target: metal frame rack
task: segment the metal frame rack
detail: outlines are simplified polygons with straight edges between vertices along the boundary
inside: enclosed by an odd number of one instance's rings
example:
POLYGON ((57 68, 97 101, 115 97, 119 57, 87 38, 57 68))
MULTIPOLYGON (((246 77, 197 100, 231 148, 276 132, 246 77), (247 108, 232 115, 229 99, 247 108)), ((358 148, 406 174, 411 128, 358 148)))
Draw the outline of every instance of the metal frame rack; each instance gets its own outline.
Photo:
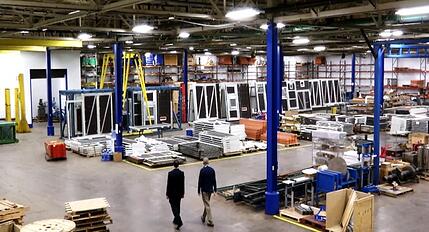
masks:
POLYGON ((63 90, 59 91, 59 99, 60 109, 64 110, 64 115, 61 113, 60 120, 60 134, 62 139, 65 135, 65 130, 67 125, 67 138, 74 137, 78 134, 84 136, 94 134, 110 133, 113 128, 113 90, 109 89, 80 89, 78 90, 63 90), (65 97, 64 101, 65 103, 64 109, 62 107, 63 97, 65 97), (87 108, 89 102, 91 111, 87 112, 87 108), (97 131, 92 131, 89 129, 95 127, 97 131), (81 120, 81 125, 77 122, 81 120), (110 124, 106 121, 109 120, 110 124))
POLYGON ((146 110, 145 101, 136 101, 136 97, 141 99, 142 92, 140 87, 131 87, 127 88, 127 94, 128 98, 127 111, 129 121, 128 126, 134 126, 136 119, 136 114, 141 113, 138 115, 144 114, 141 118, 141 125, 143 125, 163 123, 167 122, 173 127, 175 121, 177 124, 179 129, 181 129, 182 121, 182 109, 181 105, 182 99, 182 92, 180 87, 172 86, 147 86, 146 89, 148 97, 148 104, 151 111, 149 120, 146 110), (169 118, 166 114, 160 113, 160 107, 165 99, 159 99, 158 95, 163 91, 167 91, 170 95, 170 113, 169 118), (178 91, 178 108, 177 112, 174 112, 174 100, 172 95, 173 91, 178 91), (136 112, 134 107, 136 104, 141 105, 140 110, 136 112))

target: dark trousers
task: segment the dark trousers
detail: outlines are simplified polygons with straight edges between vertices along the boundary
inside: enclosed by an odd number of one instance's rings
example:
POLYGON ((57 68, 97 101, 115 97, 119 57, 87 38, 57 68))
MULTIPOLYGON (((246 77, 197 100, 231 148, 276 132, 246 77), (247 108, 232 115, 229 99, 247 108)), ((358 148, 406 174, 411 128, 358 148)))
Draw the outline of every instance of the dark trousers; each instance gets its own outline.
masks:
POLYGON ((183 224, 182 220, 180 216, 180 208, 181 198, 177 198, 179 199, 169 199, 169 201, 174 218, 173 222, 175 225, 182 226, 183 224))

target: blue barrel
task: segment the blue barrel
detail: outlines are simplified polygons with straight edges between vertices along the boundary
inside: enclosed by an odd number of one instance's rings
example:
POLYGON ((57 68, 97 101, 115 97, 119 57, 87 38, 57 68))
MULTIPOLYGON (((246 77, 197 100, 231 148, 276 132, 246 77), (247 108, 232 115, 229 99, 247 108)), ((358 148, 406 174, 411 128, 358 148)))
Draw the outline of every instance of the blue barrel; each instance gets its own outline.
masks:
POLYGON ((188 128, 187 130, 186 128, 186 136, 188 136, 192 137, 193 135, 193 129, 192 128, 188 128))

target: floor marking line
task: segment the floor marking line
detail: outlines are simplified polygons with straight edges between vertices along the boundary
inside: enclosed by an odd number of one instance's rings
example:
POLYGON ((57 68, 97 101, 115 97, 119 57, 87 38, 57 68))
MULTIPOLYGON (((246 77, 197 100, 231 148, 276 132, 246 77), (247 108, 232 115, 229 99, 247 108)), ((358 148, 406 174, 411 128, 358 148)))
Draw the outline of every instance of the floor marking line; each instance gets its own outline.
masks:
POLYGON ((295 221, 287 219, 288 218, 281 217, 277 215, 272 216, 277 219, 282 221, 287 222, 296 226, 306 229, 310 231, 317 232, 321 232, 321 231, 308 226, 307 226, 295 221))
MULTIPOLYGON (((249 157, 267 153, 265 149, 264 151, 255 152, 251 153, 246 153, 239 155, 226 157, 222 157, 217 159, 213 159, 209 161, 211 162, 217 162, 225 160, 231 160, 245 157, 249 157)), ((148 171, 155 171, 162 170, 171 169, 171 166, 160 167, 156 168, 150 168, 143 166, 145 165, 140 165, 130 162, 126 160, 123 160, 123 162, 145 170, 148 171)), ((278 149, 278 151, 294 150, 295 149, 309 147, 313 145, 311 144, 307 144, 307 145, 288 147, 286 147, 278 149)), ((196 161, 194 162, 182 164, 179 166, 190 166, 198 164, 201 164, 202 161, 196 161)))

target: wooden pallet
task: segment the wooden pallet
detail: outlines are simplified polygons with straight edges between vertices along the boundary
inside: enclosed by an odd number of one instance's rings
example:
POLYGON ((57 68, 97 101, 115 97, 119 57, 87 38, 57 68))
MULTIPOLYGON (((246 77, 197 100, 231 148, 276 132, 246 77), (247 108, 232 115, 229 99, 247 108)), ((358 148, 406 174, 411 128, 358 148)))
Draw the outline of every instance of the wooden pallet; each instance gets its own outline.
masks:
POLYGON ((235 152, 225 153, 222 155, 228 157, 231 156, 240 156, 242 154, 241 150, 240 152, 235 152))
POLYGON ((89 232, 108 231, 107 226, 108 225, 113 223, 113 221, 107 212, 107 210, 110 206, 105 198, 95 198, 91 199, 71 202, 65 202, 65 208, 66 212, 65 219, 68 219, 76 223, 76 231, 89 232))
POLYGON ((99 210, 103 209, 105 210, 110 207, 110 206, 106 199, 104 198, 93 198, 95 199, 80 200, 82 201, 66 202, 65 205, 66 213, 71 214, 75 214, 79 212, 84 212, 94 210, 99 210))
POLYGON ((292 208, 286 208, 288 209, 284 209, 280 210, 280 216, 287 217, 285 218, 291 219, 295 221, 300 222, 300 220, 309 215, 302 215, 297 212, 292 208))
POLYGON ((0 223, 13 220, 14 222, 18 224, 22 224, 23 217, 25 216, 26 207, 22 205, 14 203, 5 199, 1 200, 0 201, 0 223))
POLYGON ((381 184, 383 185, 378 185, 378 188, 381 194, 392 197, 397 197, 399 196, 413 191, 413 189, 409 187, 399 186, 398 185, 396 190, 393 190, 393 186, 392 186, 389 184, 381 184))
POLYGON ((293 147, 300 146, 300 143, 295 143, 293 144, 281 144, 284 145, 286 147, 293 147))
POLYGON ((428 172, 424 172, 418 175, 420 179, 427 181, 429 181, 429 173, 428 172))
POLYGON ((306 225, 310 227, 314 228, 323 232, 327 231, 326 228, 326 223, 315 220, 314 215, 308 215, 310 216, 306 216, 300 219, 300 223, 304 225, 306 225))

